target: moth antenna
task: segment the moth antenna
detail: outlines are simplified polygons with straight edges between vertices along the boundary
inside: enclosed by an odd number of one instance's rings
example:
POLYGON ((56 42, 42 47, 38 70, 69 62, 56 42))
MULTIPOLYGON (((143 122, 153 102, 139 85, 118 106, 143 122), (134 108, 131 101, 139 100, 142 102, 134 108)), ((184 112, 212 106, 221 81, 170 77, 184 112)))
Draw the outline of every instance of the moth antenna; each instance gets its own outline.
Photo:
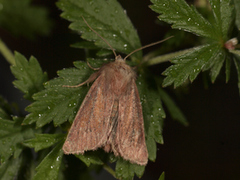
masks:
POLYGON ((164 39, 160 41, 155 42, 144 46, 137 49, 128 54, 124 59, 124 61, 130 56, 136 52, 141 50, 155 45, 163 42, 175 36, 171 36, 169 37, 164 39))
POLYGON ((117 55, 115 51, 111 45, 97 32, 89 25, 83 16, 82 17, 87 26, 98 36, 110 47, 113 52, 115 57, 117 57, 117 55))

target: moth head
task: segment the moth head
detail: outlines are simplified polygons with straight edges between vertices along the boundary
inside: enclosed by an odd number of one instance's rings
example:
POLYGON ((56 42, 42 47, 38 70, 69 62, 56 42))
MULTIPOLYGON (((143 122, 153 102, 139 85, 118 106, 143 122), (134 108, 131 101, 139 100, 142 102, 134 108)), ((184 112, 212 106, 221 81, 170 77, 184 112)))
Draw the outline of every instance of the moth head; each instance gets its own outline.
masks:
POLYGON ((115 57, 115 61, 120 62, 125 62, 125 57, 124 59, 120 56, 122 55, 118 55, 115 57))

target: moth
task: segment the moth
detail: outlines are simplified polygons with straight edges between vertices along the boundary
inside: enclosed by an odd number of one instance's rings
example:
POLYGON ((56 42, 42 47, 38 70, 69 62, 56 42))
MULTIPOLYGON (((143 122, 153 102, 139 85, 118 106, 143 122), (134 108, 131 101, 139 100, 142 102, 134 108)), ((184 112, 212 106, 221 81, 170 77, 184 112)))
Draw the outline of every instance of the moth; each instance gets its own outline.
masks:
POLYGON ((89 25, 83 17, 83 19, 88 27, 107 43, 112 50, 115 56, 115 61, 104 65, 96 72, 91 75, 85 82, 75 86, 64 86, 67 87, 78 87, 93 82, 91 87, 81 105, 77 113, 73 123, 69 131, 65 142, 63 146, 63 150, 65 154, 82 154, 86 151, 102 148, 107 152, 113 152, 115 156, 120 156, 124 159, 140 165, 146 165, 148 161, 148 152, 145 140, 144 123, 141 104, 137 87, 135 82, 137 77, 136 73, 130 66, 126 64, 126 58, 130 56, 132 53, 149 46, 157 43, 154 43, 143 47, 134 51, 123 59, 120 55, 117 56, 114 50, 105 39, 104 39, 94 30, 89 25))

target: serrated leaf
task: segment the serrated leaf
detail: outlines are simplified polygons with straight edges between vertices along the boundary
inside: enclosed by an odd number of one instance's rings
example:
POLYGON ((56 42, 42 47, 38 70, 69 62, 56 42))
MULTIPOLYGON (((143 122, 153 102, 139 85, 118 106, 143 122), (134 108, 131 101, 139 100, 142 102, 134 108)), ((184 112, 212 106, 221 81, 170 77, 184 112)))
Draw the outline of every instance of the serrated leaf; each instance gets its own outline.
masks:
POLYGON ((240 11, 240 1, 238 0, 232 0, 234 1, 234 5, 236 13, 236 22, 235 22, 238 28, 239 30, 240 28, 240 15, 239 17, 240 11))
POLYGON ((163 86, 174 84, 174 87, 177 87, 183 83, 189 78, 190 81, 193 81, 201 71, 203 71, 211 69, 211 79, 213 83, 215 81, 220 71, 225 60, 229 58, 230 54, 225 51, 224 47, 224 43, 230 38, 233 27, 233 25, 235 14, 234 7, 231 0, 227 0, 217 1, 210 0, 213 15, 212 22, 209 22, 200 14, 197 11, 193 6, 189 6, 184 0, 166 0, 160 1, 156 0, 152 0, 153 4, 151 7, 154 11, 160 13, 159 19, 173 24, 172 27, 182 29, 193 33, 202 36, 207 37, 209 43, 202 46, 197 47, 191 52, 180 56, 173 59, 172 61, 175 65, 170 66, 163 74, 167 76, 164 80, 163 86))
POLYGON ((145 132, 146 140, 146 144, 148 149, 149 159, 153 161, 156 159, 156 142, 163 144, 162 130, 163 122, 163 118, 165 118, 165 113, 163 109, 159 93, 158 94, 157 88, 155 84, 155 81, 152 81, 149 77, 149 80, 144 74, 140 74, 138 78, 136 83, 137 83, 139 93, 142 106, 144 121, 145 132), (152 84, 153 86, 150 85, 152 84))
MULTIPOLYGON (((31 113, 25 117, 23 124, 30 124, 36 122, 37 127, 41 127, 48 123, 53 122, 56 127, 68 120, 72 122, 79 107, 87 92, 89 88, 86 84, 78 88, 63 87, 63 85, 76 85, 81 83, 88 79, 88 78, 94 71, 88 67, 88 65, 84 62, 78 61, 73 64, 78 68, 71 68, 62 70, 58 72, 59 78, 54 79, 44 84, 46 89, 34 95, 33 98, 36 101, 25 109, 31 113)), ((105 61, 89 60, 89 63, 94 67, 100 67, 105 61)))
POLYGON ((15 179, 16 176, 18 172, 21 165, 22 159, 21 155, 20 157, 16 158, 12 157, 4 162, 2 164, 1 162, 0 169, 0 179, 3 180, 8 180, 15 179))
POLYGON ((214 29, 214 28, 202 15, 198 13, 194 6, 190 6, 187 4, 185 0, 151 0, 152 4, 154 5, 150 6, 152 10, 160 14, 158 17, 160 20, 173 24, 171 28, 178 29, 183 29, 183 30, 191 32, 198 35, 203 36, 214 39, 218 39, 221 35, 221 33, 218 29, 214 29))
POLYGON ((219 74, 225 60, 226 56, 225 51, 222 51, 222 52, 218 54, 215 58, 217 60, 214 60, 218 62, 216 63, 214 63, 212 67, 210 73, 212 83, 213 81, 214 83, 218 75, 219 74))
POLYGON ((16 79, 18 79, 13 82, 14 86, 16 87, 24 93, 24 97, 27 99, 32 100, 32 95, 37 92, 38 92, 43 89, 43 83, 47 81, 47 74, 43 72, 38 62, 34 57, 30 57, 30 59, 28 62, 24 56, 17 52, 15 52, 15 57, 16 65, 11 66, 11 70, 16 79))
POLYGON ((231 31, 232 30, 235 17, 235 11, 234 6, 232 2, 232 0, 223 0, 219 1, 213 0, 209 0, 210 3, 212 8, 212 11, 214 15, 215 22, 212 23, 216 32, 216 30, 220 31, 221 35, 218 39, 221 40, 221 39, 224 41, 228 40, 229 34, 231 31))
POLYGON ((76 155, 75 156, 80 159, 80 160, 86 164, 87 167, 88 165, 88 167, 92 164, 102 165, 103 163, 103 161, 99 158, 99 154, 94 153, 97 151, 93 152, 89 151, 89 152, 84 153, 84 155, 80 154, 76 155))
POLYGON ((22 146, 21 144, 26 138, 33 136, 33 133, 32 129, 27 126, 22 126, 16 125, 16 123, 14 121, 10 120, 0 119, 0 142, 1 140, 0 147, 0 151, 1 163, 2 163, 8 159, 13 155, 15 157, 13 158, 17 158, 20 154, 22 150, 22 146))
POLYGON ((141 166, 136 164, 132 164, 128 161, 126 161, 121 158, 117 161, 115 171, 116 172, 116 176, 118 179, 125 180, 132 180, 134 176, 134 173, 136 173, 136 174, 139 178, 143 175, 145 168, 145 166, 141 166))
POLYGON ((181 111, 176 105, 175 103, 167 93, 161 88, 159 88, 159 93, 161 97, 161 99, 166 106, 168 110, 170 115, 173 119, 178 121, 182 124, 186 126, 188 125, 188 123, 185 116, 184 115, 181 111))
POLYGON ((30 147, 30 148, 34 148, 36 152, 43 149, 47 148, 62 140, 66 136, 63 134, 35 134, 35 138, 31 139, 29 139, 23 142, 24 145, 30 147))
POLYGON ((158 180, 165 180, 165 172, 163 172, 159 178, 158 180))
POLYGON ((219 64, 219 61, 221 61, 223 57, 224 51, 220 48, 218 44, 205 44, 207 45, 200 46, 193 49, 194 50, 181 56, 176 57, 171 61, 176 65, 173 65, 166 69, 162 74, 168 76, 164 79, 163 84, 163 86, 168 86, 174 83, 174 87, 178 87, 179 86, 183 83, 189 78, 190 82, 194 81, 197 76, 201 71, 205 71, 211 68, 214 64, 215 63, 219 64))
MULTIPOLYGON (((96 0, 92 1, 86 0, 60 0, 57 4, 60 9, 63 10, 62 17, 72 22, 70 26, 71 29, 76 31, 82 33, 82 38, 90 41, 94 41, 97 46, 103 48, 110 49, 108 45, 99 37, 94 33, 90 31, 86 24, 81 17, 84 17, 90 26, 98 33, 115 49, 120 52, 127 54, 140 47, 141 47, 140 41, 136 32, 134 28, 120 4, 115 0, 108 1, 104 0, 96 0)), ((137 59, 141 59, 141 51, 132 55, 133 58, 137 59)))
POLYGON ((0 97, 0 119, 8 119, 12 118, 10 116, 12 113, 11 107, 10 106, 5 99, 1 96, 0 97))
POLYGON ((12 1, 6 0, 1 0, 1 5, 5 8, 1 8, 0 15, 0 25, 1 27, 6 29, 15 35, 20 36, 24 36, 29 38, 33 38, 37 35, 48 35, 52 26, 52 23, 48 17, 48 12, 46 8, 38 6, 34 6, 30 4, 31 0, 10 0, 12 1))
POLYGON ((61 148, 62 148, 63 142, 57 144, 52 150, 42 161, 38 166, 36 169, 37 172, 34 177, 33 180, 53 180, 58 179, 58 174, 59 170, 62 160, 63 152, 61 148))

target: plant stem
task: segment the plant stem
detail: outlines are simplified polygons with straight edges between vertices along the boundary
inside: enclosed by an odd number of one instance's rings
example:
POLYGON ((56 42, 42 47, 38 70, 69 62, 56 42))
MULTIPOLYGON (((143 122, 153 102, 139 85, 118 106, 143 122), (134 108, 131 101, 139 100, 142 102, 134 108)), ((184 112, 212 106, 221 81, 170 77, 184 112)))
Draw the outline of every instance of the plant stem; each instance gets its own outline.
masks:
POLYGON ((106 164, 104 164, 103 167, 106 171, 110 173, 115 179, 116 177, 115 171, 111 168, 111 167, 106 164))
POLYGON ((15 59, 13 54, 10 49, 6 46, 4 42, 0 39, 0 51, 3 56, 11 65, 15 65, 15 59))
POLYGON ((174 57, 182 55, 189 52, 193 50, 195 48, 192 48, 188 49, 172 53, 171 53, 164 55, 158 56, 148 60, 148 57, 150 57, 153 55, 149 54, 145 56, 144 55, 143 62, 148 66, 149 66, 162 63, 169 61, 169 60, 174 58, 174 57))

